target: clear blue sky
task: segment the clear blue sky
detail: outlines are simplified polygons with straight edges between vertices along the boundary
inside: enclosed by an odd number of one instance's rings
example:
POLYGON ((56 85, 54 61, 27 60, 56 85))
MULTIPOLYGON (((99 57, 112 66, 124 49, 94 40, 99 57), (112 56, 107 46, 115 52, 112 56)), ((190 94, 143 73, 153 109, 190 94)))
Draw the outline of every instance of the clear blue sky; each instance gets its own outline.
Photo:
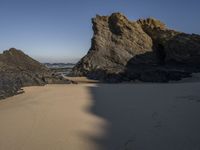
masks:
POLYGON ((144 18, 151 16, 161 20, 167 24, 171 28, 172 28, 189 33, 195 33, 200 34, 200 0, 0 0, 0 51, 13 47, 20 49, 40 61, 45 62, 64 62, 76 60, 86 54, 89 48, 92 35, 91 18, 97 14, 104 15, 108 15, 114 12, 123 12, 129 19, 134 20, 141 17, 144 18))

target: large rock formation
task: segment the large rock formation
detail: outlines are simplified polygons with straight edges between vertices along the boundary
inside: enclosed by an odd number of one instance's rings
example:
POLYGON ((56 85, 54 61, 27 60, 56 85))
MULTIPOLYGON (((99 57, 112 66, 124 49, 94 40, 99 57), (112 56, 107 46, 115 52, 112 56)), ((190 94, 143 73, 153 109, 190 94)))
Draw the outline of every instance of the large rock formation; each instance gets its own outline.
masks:
POLYGON ((56 83, 54 84, 69 83, 71 82, 67 80, 60 76, 56 76, 53 72, 46 68, 46 67, 35 60, 31 58, 22 52, 22 51, 12 48, 9 50, 7 50, 2 53, 4 54, 0 54, 0 99, 10 96, 14 95, 18 92, 21 87, 26 86, 40 85, 51 84, 56 83))
POLYGON ((122 15, 117 13, 118 14, 113 14, 109 17, 105 16, 98 16, 92 20, 93 24, 94 36, 92 40, 92 45, 88 53, 76 66, 73 73, 77 75, 88 75, 94 71, 101 70, 107 71, 111 73, 121 72, 126 65, 128 61, 136 55, 145 53, 151 51, 152 41, 150 37, 146 34, 138 23, 128 21, 128 19, 122 15))
POLYGON ((79 63, 73 68, 72 75, 79 76, 85 76, 106 81, 115 82, 127 80, 138 80, 154 82, 166 82, 170 80, 177 80, 189 76, 192 72, 200 70, 200 36, 193 34, 192 35, 183 33, 168 29, 165 24, 158 20, 150 18, 133 22, 128 20, 125 16, 120 13, 114 13, 110 16, 97 16, 92 19, 94 34, 92 41, 92 45, 87 55, 81 59, 79 63))

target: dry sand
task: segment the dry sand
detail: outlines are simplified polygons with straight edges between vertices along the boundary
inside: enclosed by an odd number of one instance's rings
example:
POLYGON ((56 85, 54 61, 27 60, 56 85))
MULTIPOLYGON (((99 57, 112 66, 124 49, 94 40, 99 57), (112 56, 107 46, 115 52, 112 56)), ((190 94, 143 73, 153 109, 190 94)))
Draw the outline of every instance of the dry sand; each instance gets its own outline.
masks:
POLYGON ((12 97, 0 102, 0 150, 69 150, 90 150, 88 149, 94 150, 97 146, 89 141, 87 138, 83 138, 84 133, 90 134, 96 136, 102 136, 103 132, 100 127, 106 125, 104 120, 89 113, 88 114, 88 110, 92 104, 89 92, 86 87, 94 85, 49 85, 44 87, 32 87, 24 88, 25 93, 17 96, 12 97))
POLYGON ((0 150, 200 150, 200 83, 171 83, 169 84, 89 84, 67 85, 49 85, 42 87, 32 87, 24 88, 25 93, 0 101, 0 150))

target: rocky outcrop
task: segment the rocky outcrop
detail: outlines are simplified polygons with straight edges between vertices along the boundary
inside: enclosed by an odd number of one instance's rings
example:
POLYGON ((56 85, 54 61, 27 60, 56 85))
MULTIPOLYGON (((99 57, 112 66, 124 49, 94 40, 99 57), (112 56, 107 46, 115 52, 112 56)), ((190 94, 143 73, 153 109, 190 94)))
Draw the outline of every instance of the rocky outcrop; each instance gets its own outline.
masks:
POLYGON ((170 80, 178 80, 184 77, 188 77, 193 72, 200 71, 200 36, 193 34, 187 34, 168 29, 166 25, 160 21, 153 18, 143 19, 136 21, 129 21, 122 13, 114 13, 110 16, 97 16, 92 19, 94 34, 92 41, 92 45, 87 55, 81 59, 79 63, 73 68, 72 75, 77 76, 86 76, 90 78, 103 80, 110 82, 128 81, 133 80, 139 80, 151 82, 167 82, 170 80))
POLYGON ((5 98, 9 96, 15 95, 21 88, 21 87, 28 86, 39 86, 47 84, 56 84, 69 83, 71 82, 67 80, 62 77, 63 76, 58 76, 43 65, 25 54, 21 51, 13 48, 9 49, 11 50, 7 50, 2 53, 4 54, 0 54, 0 99, 5 98))
POLYGON ((92 20, 93 24, 94 36, 92 40, 92 45, 87 55, 77 64, 73 70, 74 75, 88 75, 99 70, 103 70, 110 73, 114 73, 122 71, 129 60, 136 55, 143 54, 151 50, 152 45, 152 41, 150 37, 144 32, 140 25, 136 23, 128 21, 128 19, 122 15, 117 13, 118 14, 113 14, 109 17, 105 16, 98 16, 92 20))
POLYGON ((153 46, 152 48, 156 53, 158 57, 157 58, 166 63, 172 62, 173 61, 179 63, 190 64, 200 64, 200 59, 199 61, 200 55, 200 35, 181 33, 183 32, 178 32, 167 28, 164 24, 157 20, 153 19, 147 19, 145 20, 138 20, 137 23, 141 25, 143 29, 151 38, 153 42, 153 46), (156 22, 158 23, 156 25, 155 21, 156 22))
POLYGON ((12 96, 18 93, 20 90, 22 86, 20 82, 21 81, 17 79, 16 76, 15 76, 12 74, 4 72, 0 72, 0 99, 3 99, 7 97, 12 96))

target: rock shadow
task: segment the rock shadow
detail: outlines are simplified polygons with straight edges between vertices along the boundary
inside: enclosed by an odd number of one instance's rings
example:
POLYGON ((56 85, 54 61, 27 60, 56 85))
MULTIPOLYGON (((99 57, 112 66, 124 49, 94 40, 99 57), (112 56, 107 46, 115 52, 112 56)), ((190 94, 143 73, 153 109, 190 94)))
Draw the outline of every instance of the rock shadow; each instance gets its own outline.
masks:
POLYGON ((87 138, 98 145, 99 150, 171 150, 193 150, 200 149, 200 122, 199 118, 200 110, 200 103, 186 103, 185 100, 181 101, 176 99, 179 95, 199 95, 198 88, 199 84, 192 85, 192 84, 135 84, 100 84, 96 87, 88 87, 92 97, 93 104, 89 112, 93 115, 106 121, 107 125, 106 127, 102 127, 105 133, 104 136, 97 137, 84 134, 84 137, 87 138), (181 92, 185 91, 184 94, 181 92))

